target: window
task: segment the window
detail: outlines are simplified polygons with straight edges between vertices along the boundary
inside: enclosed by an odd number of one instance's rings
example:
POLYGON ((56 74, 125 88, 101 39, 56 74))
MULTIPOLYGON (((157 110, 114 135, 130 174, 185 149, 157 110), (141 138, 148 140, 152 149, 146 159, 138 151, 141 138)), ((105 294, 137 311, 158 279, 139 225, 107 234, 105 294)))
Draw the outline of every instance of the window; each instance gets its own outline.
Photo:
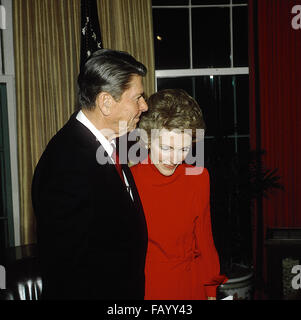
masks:
POLYGON ((5 83, 0 83, 0 182, 1 186, 0 191, 0 255, 0 264, 4 258, 3 255, 4 249, 14 242, 13 240, 14 234, 13 230, 12 197, 11 181, 10 168, 10 155, 8 135, 8 125, 7 102, 7 89, 5 83))
POLYGON ((248 143, 249 132, 248 101, 248 13, 246 0, 153 0, 153 11, 155 46, 156 86, 157 90, 178 87, 184 89, 196 99, 202 108, 208 129, 205 137, 207 141, 217 134, 227 135, 232 139, 235 152, 244 149, 243 145, 248 143))
POLYGON ((217 135, 227 135, 233 142, 233 152, 241 152, 248 151, 249 147, 248 68, 248 15, 247 0, 153 0, 153 11, 155 46, 156 84, 157 90, 168 88, 182 88, 192 95, 198 102, 202 109, 207 127, 205 139, 205 145, 209 151, 210 145, 210 139, 217 135))
MULTIPOLYGON (((205 167, 211 156, 216 146, 215 142, 217 137, 226 137, 228 152, 241 158, 248 157, 249 149, 249 80, 248 57, 248 0, 152 0, 153 13, 156 79, 156 89, 179 88, 184 89, 197 100, 202 110, 207 128, 205 136, 205 167)), ((216 239, 217 246, 224 241, 222 239, 216 239)), ((249 238, 248 250, 250 251, 250 245, 251 239, 249 238)))
POLYGON ((0 29, 0 124, 0 265, 3 260, 5 248, 20 245, 20 226, 19 203, 18 163, 17 150, 17 129, 15 97, 14 62, 13 37, 12 4, 12 0, 1 0, 2 10, 5 15, 1 15, 1 19, 5 19, 5 23, 2 23, 0 29))

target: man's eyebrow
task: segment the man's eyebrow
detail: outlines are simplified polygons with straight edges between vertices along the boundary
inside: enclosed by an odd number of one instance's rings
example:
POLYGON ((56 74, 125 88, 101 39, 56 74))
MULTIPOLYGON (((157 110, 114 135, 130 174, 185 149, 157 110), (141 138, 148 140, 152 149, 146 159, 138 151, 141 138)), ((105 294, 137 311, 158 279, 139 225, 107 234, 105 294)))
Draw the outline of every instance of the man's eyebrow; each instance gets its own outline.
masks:
POLYGON ((144 99, 144 92, 139 94, 138 94, 134 96, 134 99, 140 99, 142 96, 144 99))

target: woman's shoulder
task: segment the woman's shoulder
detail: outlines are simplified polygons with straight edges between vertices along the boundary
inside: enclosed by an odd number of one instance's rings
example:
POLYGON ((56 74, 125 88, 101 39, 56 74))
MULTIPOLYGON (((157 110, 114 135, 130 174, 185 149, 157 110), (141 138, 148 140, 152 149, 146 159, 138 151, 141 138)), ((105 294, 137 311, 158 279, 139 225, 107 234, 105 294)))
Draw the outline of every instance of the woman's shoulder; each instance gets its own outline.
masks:
POLYGON ((209 183, 209 173, 207 168, 203 167, 198 167, 187 164, 183 164, 183 173, 186 177, 187 175, 187 181, 189 181, 189 183, 198 184, 209 183))
POLYGON ((138 163, 134 163, 130 162, 129 161, 128 166, 130 169, 133 175, 135 175, 135 176, 140 174, 142 171, 142 167, 143 167, 141 163, 140 162, 138 163))

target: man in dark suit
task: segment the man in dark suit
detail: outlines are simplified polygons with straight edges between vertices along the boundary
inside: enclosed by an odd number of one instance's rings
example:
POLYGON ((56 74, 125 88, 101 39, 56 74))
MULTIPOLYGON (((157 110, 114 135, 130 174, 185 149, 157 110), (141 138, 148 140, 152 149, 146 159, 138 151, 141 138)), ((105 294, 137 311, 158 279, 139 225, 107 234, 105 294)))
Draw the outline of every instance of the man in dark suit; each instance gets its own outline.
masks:
POLYGON ((143 95, 142 77, 146 74, 146 67, 127 53, 106 49, 95 52, 87 61, 78 77, 80 111, 74 113, 66 124, 49 142, 35 170, 32 187, 33 206, 37 221, 37 236, 43 283, 42 298, 50 299, 144 299, 144 268, 147 245, 147 232, 144 214, 137 190, 131 172, 126 164, 121 164, 122 172, 118 173, 114 164, 114 139, 134 129, 142 112, 148 110, 143 95), (107 156, 108 162, 102 161, 107 156))

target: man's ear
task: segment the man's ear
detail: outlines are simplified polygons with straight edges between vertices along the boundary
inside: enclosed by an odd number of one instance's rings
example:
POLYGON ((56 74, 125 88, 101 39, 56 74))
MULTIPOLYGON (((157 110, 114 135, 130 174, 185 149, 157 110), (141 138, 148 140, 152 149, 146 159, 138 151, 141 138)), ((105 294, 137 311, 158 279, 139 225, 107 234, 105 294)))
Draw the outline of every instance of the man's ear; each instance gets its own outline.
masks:
POLYGON ((114 100, 112 96, 108 93, 106 92, 103 92, 99 93, 96 99, 96 107, 102 112, 104 116, 107 116, 111 114, 112 110, 112 105, 114 100))

